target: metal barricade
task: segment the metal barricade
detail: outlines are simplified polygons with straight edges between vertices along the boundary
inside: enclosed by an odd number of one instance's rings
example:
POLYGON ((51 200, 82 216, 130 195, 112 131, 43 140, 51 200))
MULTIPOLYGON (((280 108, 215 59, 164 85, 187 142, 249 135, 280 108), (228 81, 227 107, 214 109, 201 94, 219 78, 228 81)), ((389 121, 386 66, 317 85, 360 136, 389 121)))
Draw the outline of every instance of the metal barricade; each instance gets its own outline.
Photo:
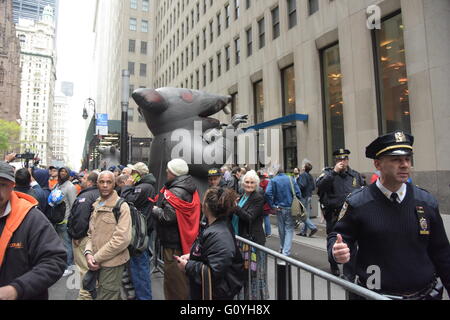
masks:
MULTIPOLYGON (((273 282, 267 277, 266 285, 274 289, 275 296, 268 299, 282 300, 290 300, 295 298, 292 292, 293 281, 296 276, 296 291, 298 300, 307 300, 306 295, 312 300, 318 299, 323 300, 331 300, 336 297, 332 297, 332 285, 334 285, 334 291, 338 296, 344 289, 344 297, 340 298, 348 300, 350 292, 357 295, 362 298, 370 300, 391 300, 384 296, 355 284, 334 276, 321 270, 291 258, 265 247, 238 236, 236 236, 237 243, 245 243, 250 247, 263 252, 267 254, 267 273, 269 273, 269 260, 273 260, 274 264, 274 277, 273 282), (320 279, 327 284, 321 286, 317 285, 320 279), (309 277, 309 286, 304 284, 309 277), (308 292, 301 292, 306 289, 310 291, 308 296, 308 292), (292 268, 296 271, 292 277, 292 268), (323 298, 317 298, 321 293, 323 298)), ((252 271, 250 265, 248 267, 248 288, 252 287, 252 281, 255 277, 251 276, 252 271)), ((251 293, 246 298, 251 299, 251 293)))

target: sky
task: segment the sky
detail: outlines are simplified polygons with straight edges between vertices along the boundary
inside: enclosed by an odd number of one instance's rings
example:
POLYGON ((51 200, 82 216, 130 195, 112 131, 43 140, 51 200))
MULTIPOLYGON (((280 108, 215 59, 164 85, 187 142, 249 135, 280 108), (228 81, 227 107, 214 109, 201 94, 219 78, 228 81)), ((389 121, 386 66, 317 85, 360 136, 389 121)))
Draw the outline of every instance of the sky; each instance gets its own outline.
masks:
MULTIPOLYGON (((70 161, 68 164, 74 170, 79 170, 81 166, 81 161, 88 121, 82 118, 82 112, 85 101, 92 95, 91 87, 93 82, 91 74, 93 69, 92 59, 94 38, 93 29, 93 24, 95 8, 95 0, 59 0, 59 7, 58 25, 57 36, 57 81, 55 92, 60 91, 60 81, 74 82, 74 95, 69 101, 70 118, 69 135, 69 157, 70 161)), ((91 110, 90 115, 94 112, 91 110)))

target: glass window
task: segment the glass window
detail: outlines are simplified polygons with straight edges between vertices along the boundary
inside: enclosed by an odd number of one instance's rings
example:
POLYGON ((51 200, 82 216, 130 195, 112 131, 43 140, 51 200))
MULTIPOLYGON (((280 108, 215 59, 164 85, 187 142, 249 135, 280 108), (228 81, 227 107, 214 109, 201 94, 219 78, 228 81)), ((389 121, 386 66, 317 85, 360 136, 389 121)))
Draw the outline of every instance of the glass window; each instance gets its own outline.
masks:
POLYGON ((206 71, 207 73, 206 68, 206 64, 203 64, 202 68, 203 74, 203 87, 207 86, 206 85, 207 77, 206 71))
POLYGON ((144 77, 147 76, 147 65, 142 63, 140 65, 140 76, 144 77))
POLYGON ((264 122, 264 100, 263 81, 261 80, 253 84, 254 104, 255 120, 255 124, 262 123, 264 122))
POLYGON ((210 38, 210 43, 214 42, 213 41, 213 36, 214 38, 213 31, 213 21, 211 21, 209 22, 210 38))
POLYGON ((228 44, 225 48, 225 54, 226 66, 226 70, 227 72, 230 68, 230 57, 231 59, 230 52, 230 47, 228 44))
POLYGON ((318 11, 319 9, 319 0, 308 0, 308 3, 309 15, 311 15, 318 11))
POLYGON ((129 52, 135 53, 133 52, 135 52, 135 48, 136 42, 137 41, 129 39, 129 52))
POLYGON ((239 18, 240 14, 240 0, 234 0, 235 10, 235 20, 237 20, 239 18))
POLYGON ((296 25, 297 25, 297 12, 296 0, 287 0, 288 2, 288 28, 290 29, 296 25))
POLYGON ((229 27, 230 13, 230 7, 228 3, 226 6, 225 4, 225 28, 227 29, 229 27))
POLYGON ((132 31, 136 31, 137 29, 137 20, 134 18, 130 18, 129 21, 129 30, 132 31))
POLYGON ((235 63, 236 65, 240 63, 240 39, 239 37, 234 40, 235 44, 235 63))
POLYGON ((134 119, 134 109, 132 108, 128 108, 128 121, 132 122, 134 119))
POLYGON ((264 47, 265 45, 265 22, 264 18, 263 18, 258 21, 258 26, 259 36, 258 34, 259 42, 259 47, 260 49, 264 47))
POLYGON ((217 53, 217 77, 220 77, 221 75, 221 53, 219 53, 221 52, 217 53))
POLYGON ((147 54, 147 42, 145 41, 141 41, 141 54, 147 54))
POLYGON ((282 70, 281 71, 282 84, 283 96, 283 114, 288 115, 296 113, 296 105, 295 82, 295 73, 294 66, 292 65, 282 70))
POLYGON ((141 29, 142 32, 148 32, 148 21, 146 20, 142 20, 141 29))
POLYGON ((342 78, 340 62, 339 44, 337 44, 323 50, 321 53, 323 76, 322 74, 324 99, 324 132, 326 151, 325 149, 326 161, 328 166, 333 164, 332 154, 334 150, 345 147, 344 124, 342 85, 342 78))
POLYGON ((217 36, 219 37, 221 33, 221 13, 219 12, 216 17, 217 17, 217 36))
POLYGON ((279 12, 279 8, 277 7, 271 11, 272 15, 272 24, 273 30, 272 28, 273 34, 273 39, 275 39, 279 37, 280 33, 280 27, 279 12))
POLYGON ((135 67, 135 66, 134 62, 128 62, 128 70, 130 73, 130 75, 134 75, 135 67))
POLYGON ((291 171, 296 167, 298 162, 297 159, 297 129, 295 125, 283 125, 283 147, 284 163, 284 167, 286 172, 291 171))
POLYGON ((403 25, 401 13, 382 21, 381 30, 374 30, 376 46, 376 68, 378 81, 378 98, 379 128, 380 134, 401 130, 411 133, 411 129, 408 82, 403 31, 403 25))
POLYGON ((130 8, 135 9, 137 9, 137 0, 131 0, 130 3, 130 8))
POLYGON ((147 12, 149 11, 149 1, 147 0, 142 0, 142 11, 147 12))
POLYGON ((210 76, 210 82, 212 82, 214 78, 214 74, 213 59, 211 59, 209 60, 210 76))
POLYGON ((252 40, 252 28, 250 28, 246 30, 247 40, 247 56, 251 56, 252 54, 252 47, 253 49, 252 40))

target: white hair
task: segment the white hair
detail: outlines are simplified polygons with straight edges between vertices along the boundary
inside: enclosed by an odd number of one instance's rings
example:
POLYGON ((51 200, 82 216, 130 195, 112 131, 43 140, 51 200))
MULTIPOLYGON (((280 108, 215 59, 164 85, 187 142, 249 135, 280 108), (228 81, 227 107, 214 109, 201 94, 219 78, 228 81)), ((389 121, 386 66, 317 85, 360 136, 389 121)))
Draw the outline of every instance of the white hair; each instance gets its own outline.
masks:
POLYGON ((258 188, 259 188, 260 180, 260 179, 255 171, 256 170, 249 170, 244 176, 242 181, 245 181, 247 179, 251 179, 255 181, 258 188))
POLYGON ((101 176, 106 175, 110 175, 112 177, 113 181, 115 181, 115 177, 113 172, 106 170, 107 171, 103 171, 98 174, 98 181, 100 180, 101 176))

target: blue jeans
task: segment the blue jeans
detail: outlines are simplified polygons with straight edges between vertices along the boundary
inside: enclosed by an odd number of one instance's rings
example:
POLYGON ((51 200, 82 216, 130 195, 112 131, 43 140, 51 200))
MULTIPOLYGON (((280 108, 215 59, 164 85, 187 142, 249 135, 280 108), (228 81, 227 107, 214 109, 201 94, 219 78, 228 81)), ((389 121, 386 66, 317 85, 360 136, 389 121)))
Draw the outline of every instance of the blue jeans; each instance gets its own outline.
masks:
POLYGON ((266 235, 271 235, 271 229, 270 214, 264 216, 264 225, 265 235, 268 236, 266 235))
POLYGON ((278 228, 280 239, 280 245, 281 253, 286 256, 289 256, 291 252, 293 236, 294 232, 294 222, 293 218, 291 214, 291 208, 282 208, 279 210, 277 210, 277 216, 278 228))
POLYGON ((317 228, 312 222, 310 219, 311 214, 312 210, 311 201, 312 198, 310 197, 307 198, 302 200, 302 203, 306 209, 307 220, 305 221, 304 226, 301 232, 302 233, 306 234, 308 229, 313 230, 317 229, 317 228))
POLYGON ((65 224, 57 224, 55 225, 55 229, 59 236, 63 242, 66 249, 67 255, 67 265, 68 267, 74 264, 72 244, 72 241, 67 231, 67 223, 63 223, 65 224))
POLYGON ((144 253, 130 258, 129 269, 131 275, 131 279, 135 289, 136 300, 152 300, 151 282, 150 275, 150 261, 149 254, 147 250, 145 250, 144 253))

